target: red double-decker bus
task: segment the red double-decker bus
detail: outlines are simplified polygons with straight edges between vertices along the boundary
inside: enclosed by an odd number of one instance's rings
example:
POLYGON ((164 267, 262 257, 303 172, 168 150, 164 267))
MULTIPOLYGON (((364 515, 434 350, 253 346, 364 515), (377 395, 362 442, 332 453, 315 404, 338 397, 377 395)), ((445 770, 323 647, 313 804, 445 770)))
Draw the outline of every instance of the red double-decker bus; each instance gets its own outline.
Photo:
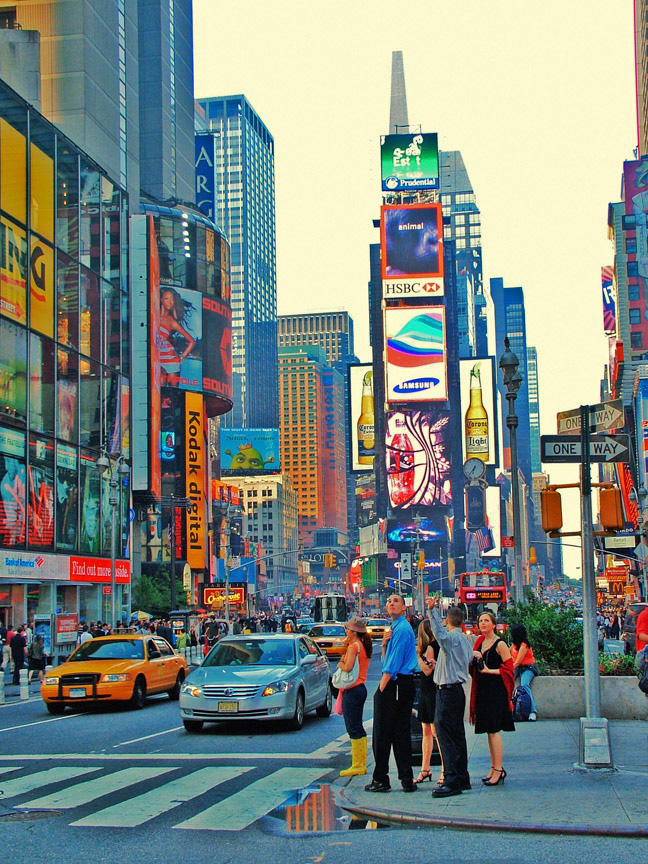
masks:
POLYGON ((485 571, 464 573, 456 579, 455 591, 458 602, 464 612, 466 622, 465 629, 468 633, 472 631, 480 614, 486 611, 492 612, 497 620, 497 629, 501 631, 506 630, 506 625, 502 622, 501 613, 507 603, 507 588, 506 577, 504 572, 485 571))

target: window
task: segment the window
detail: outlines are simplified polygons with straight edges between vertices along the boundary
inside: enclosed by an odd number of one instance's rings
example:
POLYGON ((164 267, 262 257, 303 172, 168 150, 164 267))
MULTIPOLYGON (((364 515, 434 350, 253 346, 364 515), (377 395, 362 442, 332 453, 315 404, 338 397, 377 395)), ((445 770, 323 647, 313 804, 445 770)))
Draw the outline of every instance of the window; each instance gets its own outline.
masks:
POLYGON ((631 347, 634 349, 638 349, 642 348, 642 334, 639 332, 633 332, 629 335, 631 335, 631 347))
POLYGON ((641 314, 640 309, 634 308, 629 309, 629 316, 630 324, 641 324, 641 314))

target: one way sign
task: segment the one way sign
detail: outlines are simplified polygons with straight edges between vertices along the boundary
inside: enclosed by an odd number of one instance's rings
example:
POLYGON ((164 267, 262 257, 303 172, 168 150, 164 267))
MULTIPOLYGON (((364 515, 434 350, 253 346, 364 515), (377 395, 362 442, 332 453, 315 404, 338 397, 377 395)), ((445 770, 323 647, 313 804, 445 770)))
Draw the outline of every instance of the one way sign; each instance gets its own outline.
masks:
MULTIPOLYGON (((541 461, 548 463, 579 463, 582 457, 581 440, 571 435, 546 435, 541 437, 541 461)), ((591 436, 589 442, 589 453, 591 462, 630 462, 630 443, 628 435, 617 435, 591 436)))

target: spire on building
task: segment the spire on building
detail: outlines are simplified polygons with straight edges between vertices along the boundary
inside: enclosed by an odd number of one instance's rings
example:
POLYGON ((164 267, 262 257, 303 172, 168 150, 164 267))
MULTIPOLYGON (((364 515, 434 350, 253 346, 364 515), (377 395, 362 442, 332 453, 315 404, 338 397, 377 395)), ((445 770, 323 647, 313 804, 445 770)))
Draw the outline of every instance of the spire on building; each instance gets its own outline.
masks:
POLYGON ((389 130, 390 134, 407 132, 409 126, 405 82, 403 55, 402 51, 393 51, 392 57, 391 92, 389 130))

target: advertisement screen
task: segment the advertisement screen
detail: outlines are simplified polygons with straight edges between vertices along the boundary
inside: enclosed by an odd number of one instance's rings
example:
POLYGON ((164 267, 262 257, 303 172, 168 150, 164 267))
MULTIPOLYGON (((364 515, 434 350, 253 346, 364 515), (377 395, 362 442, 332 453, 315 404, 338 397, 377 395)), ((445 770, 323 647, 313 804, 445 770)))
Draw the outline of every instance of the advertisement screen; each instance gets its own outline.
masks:
POLYGON ((639 276, 644 279, 648 278, 648 162, 640 160, 624 162, 623 178, 624 186, 625 213, 635 217, 636 239, 636 256, 639 276))
POLYGON ((203 402, 201 394, 187 393, 185 405, 185 451, 186 495, 192 501, 186 512, 187 544, 187 562, 192 569, 204 569, 206 557, 205 544, 206 529, 205 520, 205 440, 203 422, 203 402))
POLYGON ((445 293, 444 279, 440 277, 432 279, 421 278, 417 279, 412 278, 408 279, 404 278, 399 280, 393 279, 386 279, 382 281, 382 293, 383 299, 406 301, 412 299, 429 299, 437 297, 443 297, 445 293))
POLYGON ((54 452, 53 439, 47 439, 32 435, 30 441, 30 445, 28 477, 29 481, 28 492, 28 540, 30 547, 45 549, 53 547, 54 537, 54 452))
POLYGON ((390 192, 413 190, 439 189, 438 144, 438 133, 411 133, 409 134, 393 134, 381 136, 381 166, 382 192, 390 192))
POLYGON ((601 268, 602 282, 603 317, 604 331, 606 335, 614 335, 616 332, 616 304, 613 286, 613 280, 614 266, 606 266, 601 268))
POLYGON ((57 447, 56 480, 56 529, 57 547, 62 550, 76 550, 77 541, 78 495, 78 477, 76 448, 59 443, 57 447))
POLYGON ((160 300, 158 330, 158 343, 161 385, 194 391, 202 391, 202 297, 201 293, 174 286, 165 285, 160 287, 160 300))
POLYGON ((210 296, 202 296, 202 314, 204 342, 209 348, 204 352, 202 374, 202 388, 207 399, 214 398, 231 404, 233 396, 232 383, 231 342, 231 310, 229 306, 210 296))
POLYGON ((375 437, 374 425, 375 419, 373 381, 373 368, 371 364, 353 364, 348 367, 349 376, 348 381, 350 410, 349 414, 350 422, 349 439, 351 443, 350 454, 350 470, 355 473, 368 471, 372 471, 375 452, 375 437))
POLYGON ((412 541, 422 543, 442 543, 447 542, 448 537, 445 517, 440 507, 437 512, 432 511, 422 518, 419 527, 413 519, 409 519, 403 514, 397 519, 388 520, 387 538, 390 545, 400 543, 407 543, 407 551, 411 550, 412 541))
POLYGON ((434 412, 413 411, 387 413, 386 418, 386 459, 387 481, 390 506, 394 509, 407 509, 413 507, 451 504, 449 423, 451 415, 446 411, 439 410, 434 412))
POLYGON ((161 471, 159 445, 160 433, 161 401, 160 331, 160 263, 153 219, 149 214, 148 219, 148 249, 149 257, 148 268, 149 290, 149 363, 150 397, 149 424, 150 428, 149 459, 149 482, 151 493, 157 497, 161 496, 161 471))
POLYGON ((475 457, 480 459, 488 465, 499 466, 498 443, 497 413, 495 409, 495 362, 493 357, 460 359, 460 391, 462 426, 462 454, 464 463, 467 458, 475 457))
POLYGON ((386 308, 385 313, 386 365, 386 399, 391 403, 440 401, 448 399, 446 373, 445 334, 445 310, 442 306, 409 308, 386 308))
POLYGON ((430 278, 443 277, 443 243, 442 210, 441 204, 427 203, 404 205, 382 205, 381 210, 381 266, 383 279, 398 279, 404 276, 430 278))
POLYGON ((502 554, 501 543, 501 487, 497 485, 486 488, 486 517, 487 527, 490 533, 490 539, 492 543, 492 548, 485 551, 482 554, 487 557, 498 557, 502 554))
POLYGON ((242 475, 251 475, 267 473, 277 473, 280 469, 279 429, 220 429, 221 472, 223 476, 242 475))
POLYGON ((0 216, 0 303, 3 315, 21 324, 26 324, 27 298, 26 294, 27 276, 27 244, 26 231, 4 216, 0 216))
POLYGON ((25 463, 26 437, 24 432, 6 428, 0 428, 0 544, 9 547, 24 546, 26 538, 27 514, 26 505, 26 468, 25 463))

